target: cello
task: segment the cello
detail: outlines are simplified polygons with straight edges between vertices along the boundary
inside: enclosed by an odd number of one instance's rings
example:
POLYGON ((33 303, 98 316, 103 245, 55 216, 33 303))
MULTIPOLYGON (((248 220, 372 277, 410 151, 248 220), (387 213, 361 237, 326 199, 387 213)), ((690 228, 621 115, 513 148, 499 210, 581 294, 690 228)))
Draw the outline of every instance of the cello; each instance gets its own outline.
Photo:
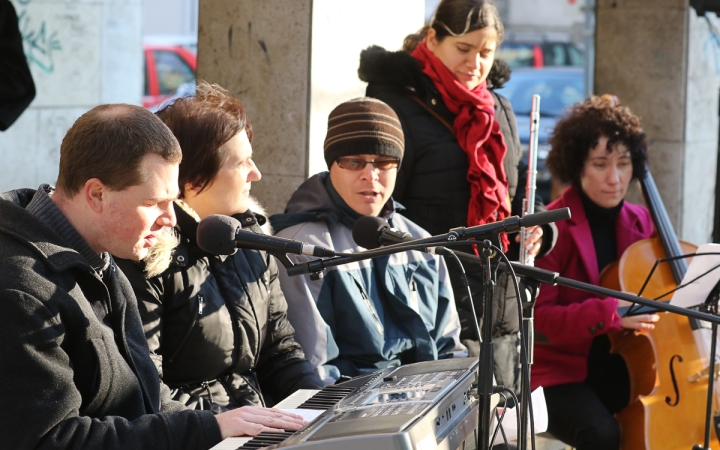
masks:
MULTIPOLYGON (((622 429, 622 449, 627 450, 688 450, 704 441, 708 378, 699 376, 708 365, 707 355, 700 355, 693 332, 699 325, 688 317, 660 311, 660 319, 650 331, 625 330, 609 334, 611 352, 620 354, 625 359, 630 377, 630 401, 627 407, 615 415, 622 429)), ((638 294, 657 259, 695 253, 696 247, 678 240, 649 170, 640 183, 654 222, 656 237, 639 241, 628 247, 619 260, 601 274, 601 284, 606 287, 638 294)), ((677 259, 658 265, 642 293, 644 297, 657 298, 677 288, 688 268, 686 259, 677 259)), ((712 433, 709 447, 720 448, 717 435, 712 433)), ((713 408, 717 415, 719 401, 714 395, 713 408)))

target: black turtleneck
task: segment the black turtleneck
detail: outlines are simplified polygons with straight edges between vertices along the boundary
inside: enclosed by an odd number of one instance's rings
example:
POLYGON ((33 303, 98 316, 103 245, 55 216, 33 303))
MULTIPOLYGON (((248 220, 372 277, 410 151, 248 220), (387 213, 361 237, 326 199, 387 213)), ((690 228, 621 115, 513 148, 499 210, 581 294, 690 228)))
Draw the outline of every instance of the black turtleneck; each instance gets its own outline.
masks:
MULTIPOLYGON (((607 334, 600 334, 594 338, 587 360, 588 374, 585 382, 595 391, 603 404, 610 412, 615 413, 620 411, 627 406, 630 395, 630 384, 628 371, 624 359, 618 354, 610 354, 610 342, 607 334)), ((605 208, 594 203, 580 188, 579 191, 586 217, 590 225, 599 271, 618 258, 617 252, 616 219, 624 201, 612 208, 605 208)))
POLYGON ((598 270, 600 271, 609 264, 617 260, 617 242, 615 222, 617 216, 623 205, 624 200, 620 202, 617 206, 610 208, 606 208, 598 205, 594 202, 580 189, 579 191, 585 214, 590 226, 597 260, 598 270))

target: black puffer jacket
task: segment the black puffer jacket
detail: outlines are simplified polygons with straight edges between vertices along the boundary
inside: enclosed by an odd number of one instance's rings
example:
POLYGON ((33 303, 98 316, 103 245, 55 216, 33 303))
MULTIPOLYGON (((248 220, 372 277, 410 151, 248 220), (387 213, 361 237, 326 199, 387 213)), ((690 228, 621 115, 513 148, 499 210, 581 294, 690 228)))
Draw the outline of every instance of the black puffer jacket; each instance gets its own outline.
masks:
MULTIPOLYGON (((238 250, 235 255, 227 257, 211 256, 197 246, 195 237, 198 221, 175 203, 178 224, 175 228, 182 242, 174 250, 170 267, 161 274, 147 279, 140 264, 124 260, 118 263, 127 275, 136 293, 148 343, 164 382, 174 390, 175 398, 195 408, 217 411, 245 405, 272 405, 299 389, 319 389, 324 385, 304 356, 301 346, 294 340, 294 331, 286 316, 287 304, 277 279, 278 269, 274 258, 266 253, 252 250, 238 250)), ((257 221, 266 219, 249 211, 236 217, 246 230, 262 233, 257 221)))
MULTIPOLYGON (((405 51, 389 52, 380 47, 374 46, 362 51, 358 73, 361 80, 368 82, 366 95, 383 101, 393 108, 401 121, 405 137, 405 152, 392 197, 407 207, 404 215, 434 235, 445 233, 452 228, 467 225, 470 184, 467 179, 469 164, 467 155, 460 146, 453 132, 439 118, 452 125, 455 117, 445 105, 440 94, 428 77, 423 74, 417 60, 405 51)), ((522 154, 514 113, 508 100, 492 92, 495 99, 495 116, 499 123, 508 149, 504 162, 513 207, 512 214, 520 214, 525 185, 526 167, 519 167, 522 154)), ((503 301, 496 301, 494 309, 494 335, 499 336, 517 332, 520 328, 514 294, 507 295, 501 287, 506 280, 499 280, 496 298, 503 297, 503 301)), ((462 339, 477 339, 469 302, 461 279, 454 260, 447 259, 463 330, 462 339)), ((481 312, 482 285, 480 270, 466 264, 476 309, 481 312)), ((488 85, 498 89, 509 77, 509 69, 505 63, 496 62, 488 78, 488 85)), ((544 227, 544 236, 541 254, 546 254, 555 242, 554 226, 544 227)), ((538 200, 535 211, 545 210, 543 204, 538 200)))

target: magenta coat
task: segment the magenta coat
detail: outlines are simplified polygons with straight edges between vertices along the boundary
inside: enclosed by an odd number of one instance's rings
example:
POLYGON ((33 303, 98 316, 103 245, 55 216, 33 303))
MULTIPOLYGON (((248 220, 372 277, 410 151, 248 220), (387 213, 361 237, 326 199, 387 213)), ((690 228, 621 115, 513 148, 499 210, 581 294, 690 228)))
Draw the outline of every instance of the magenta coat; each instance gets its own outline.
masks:
MULTIPOLYGON (((549 339, 550 344, 536 343, 531 379, 532 388, 582 382, 587 378, 587 358, 595 335, 621 330, 621 319, 617 311, 617 298, 601 299, 587 292, 561 286, 542 285, 536 304, 535 315, 535 330, 549 339)), ((572 218, 558 223, 558 240, 553 250, 543 258, 536 260, 537 267, 558 272, 564 277, 597 285, 599 281, 599 270, 591 230, 584 211, 579 193, 572 187, 567 189, 559 199, 549 205, 548 209, 570 207, 572 218)), ((625 202, 616 219, 617 253, 619 257, 632 243, 650 236, 654 229, 650 213, 643 207, 625 202)))

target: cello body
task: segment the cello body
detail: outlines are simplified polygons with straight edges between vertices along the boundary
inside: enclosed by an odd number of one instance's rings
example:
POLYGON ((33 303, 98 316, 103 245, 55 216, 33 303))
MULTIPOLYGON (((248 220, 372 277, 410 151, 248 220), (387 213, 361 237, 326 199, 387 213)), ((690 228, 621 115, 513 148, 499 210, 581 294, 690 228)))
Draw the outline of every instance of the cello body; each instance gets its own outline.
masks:
MULTIPOLYGON (((705 416, 708 382, 707 377, 693 377, 708 366, 708 355, 701 355, 697 345, 690 320, 684 316, 662 312, 652 331, 625 330, 609 334, 612 352, 620 354, 627 364, 630 380, 630 401, 628 406, 616 415, 622 431, 622 450, 691 450, 694 445, 703 443, 705 434, 705 416)), ((638 294, 657 259, 695 253, 696 247, 677 240, 649 172, 641 182, 655 225, 657 237, 639 241, 629 247, 617 263, 617 270, 609 269, 602 274, 601 285, 615 289, 638 294)), ((659 265, 641 293, 645 298, 657 298, 677 287, 687 269, 685 259, 659 265)), ((720 448, 716 433, 711 433, 710 448, 720 448)), ((713 410, 718 410, 718 401, 715 397, 713 410)))

